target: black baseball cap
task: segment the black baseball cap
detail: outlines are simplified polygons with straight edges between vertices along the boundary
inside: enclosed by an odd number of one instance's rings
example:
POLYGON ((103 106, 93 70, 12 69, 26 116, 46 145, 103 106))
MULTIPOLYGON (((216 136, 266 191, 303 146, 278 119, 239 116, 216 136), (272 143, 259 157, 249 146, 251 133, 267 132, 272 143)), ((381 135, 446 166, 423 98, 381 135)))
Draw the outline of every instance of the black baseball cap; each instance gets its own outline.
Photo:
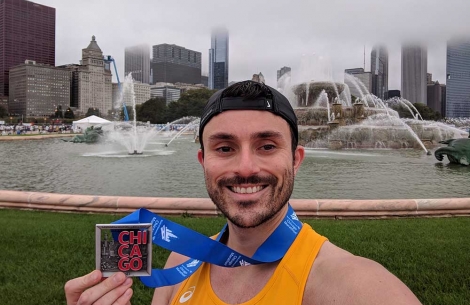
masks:
MULTIPOLYGON (((297 143, 298 141, 298 131, 297 118, 293 109, 290 103, 286 97, 276 90, 266 85, 261 85, 269 89, 270 94, 266 94, 268 97, 260 97, 252 99, 247 99, 244 97, 223 97, 223 93, 230 87, 218 91, 211 96, 205 106, 200 120, 199 129, 199 139, 202 140, 203 129, 208 122, 215 116, 226 110, 263 110, 272 112, 272 113, 281 117, 289 124, 293 131, 297 143)), ((246 82, 250 82, 257 83, 253 81, 243 81, 246 82)), ((234 84, 239 85, 240 83, 234 84)))

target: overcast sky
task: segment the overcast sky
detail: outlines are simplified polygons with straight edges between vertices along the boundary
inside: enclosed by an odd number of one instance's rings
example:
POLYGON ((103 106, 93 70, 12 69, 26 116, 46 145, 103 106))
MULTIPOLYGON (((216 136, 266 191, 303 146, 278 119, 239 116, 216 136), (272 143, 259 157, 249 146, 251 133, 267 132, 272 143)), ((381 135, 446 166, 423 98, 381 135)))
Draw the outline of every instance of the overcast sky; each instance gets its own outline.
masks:
POLYGON ((251 79, 252 74, 262 72, 266 79, 266 84, 276 86, 276 71, 283 66, 291 66, 293 75, 300 70, 302 56, 323 56, 330 64, 334 79, 342 81, 342 72, 347 68, 364 67, 364 45, 366 53, 366 71, 370 71, 370 54, 372 46, 378 43, 386 45, 389 50, 389 89, 400 89, 401 45, 402 41, 420 41, 428 46, 428 72, 433 74, 433 79, 445 84, 446 41, 452 37, 466 35, 470 38, 470 0, 318 0, 314 1, 276 0, 178 0, 170 1, 147 0, 32 0, 56 8, 56 65, 78 63, 81 58, 81 49, 87 47, 93 34, 104 54, 115 57, 121 79, 124 72, 124 47, 145 43, 151 46, 163 43, 174 44, 203 53, 202 71, 207 75, 211 28, 224 25, 228 30, 230 37, 230 54, 229 81, 251 79))

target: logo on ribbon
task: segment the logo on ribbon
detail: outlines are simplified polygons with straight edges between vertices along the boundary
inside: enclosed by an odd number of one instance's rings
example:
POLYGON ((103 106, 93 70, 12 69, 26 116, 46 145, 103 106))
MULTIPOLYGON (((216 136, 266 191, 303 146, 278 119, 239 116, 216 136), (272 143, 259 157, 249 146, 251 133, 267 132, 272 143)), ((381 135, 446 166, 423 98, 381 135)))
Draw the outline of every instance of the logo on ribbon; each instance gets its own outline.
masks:
POLYGON ((192 261, 186 265, 186 267, 191 268, 195 266, 199 263, 199 260, 196 260, 196 259, 192 261))
POLYGON ((250 263, 245 261, 245 259, 244 261, 243 259, 239 261, 240 266, 247 266, 252 265, 250 263))
POLYGON ((173 231, 169 229, 164 225, 163 225, 161 229, 162 239, 163 240, 167 242, 170 242, 170 238, 179 238, 171 232, 173 231))

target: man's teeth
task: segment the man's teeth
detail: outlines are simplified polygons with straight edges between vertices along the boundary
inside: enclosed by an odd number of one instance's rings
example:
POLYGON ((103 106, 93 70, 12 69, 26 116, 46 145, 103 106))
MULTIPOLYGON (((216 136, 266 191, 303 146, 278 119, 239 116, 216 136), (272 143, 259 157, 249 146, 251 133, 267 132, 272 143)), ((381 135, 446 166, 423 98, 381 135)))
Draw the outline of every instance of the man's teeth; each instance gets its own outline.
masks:
POLYGON ((239 193, 243 194, 247 193, 249 194, 258 192, 262 190, 264 188, 261 186, 256 186, 254 187, 250 187, 246 188, 242 187, 232 187, 232 189, 235 193, 239 193))

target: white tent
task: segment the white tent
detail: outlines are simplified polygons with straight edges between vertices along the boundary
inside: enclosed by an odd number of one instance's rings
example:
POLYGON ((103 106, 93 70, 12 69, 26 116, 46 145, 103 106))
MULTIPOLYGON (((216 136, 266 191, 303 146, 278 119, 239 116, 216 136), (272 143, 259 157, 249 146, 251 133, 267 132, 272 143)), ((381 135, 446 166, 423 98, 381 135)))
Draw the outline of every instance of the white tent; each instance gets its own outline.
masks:
POLYGON ((73 121, 73 127, 74 132, 84 132, 88 127, 92 126, 97 127, 101 126, 104 131, 113 130, 114 126, 113 122, 107 120, 94 115, 87 117, 77 121, 73 121))

